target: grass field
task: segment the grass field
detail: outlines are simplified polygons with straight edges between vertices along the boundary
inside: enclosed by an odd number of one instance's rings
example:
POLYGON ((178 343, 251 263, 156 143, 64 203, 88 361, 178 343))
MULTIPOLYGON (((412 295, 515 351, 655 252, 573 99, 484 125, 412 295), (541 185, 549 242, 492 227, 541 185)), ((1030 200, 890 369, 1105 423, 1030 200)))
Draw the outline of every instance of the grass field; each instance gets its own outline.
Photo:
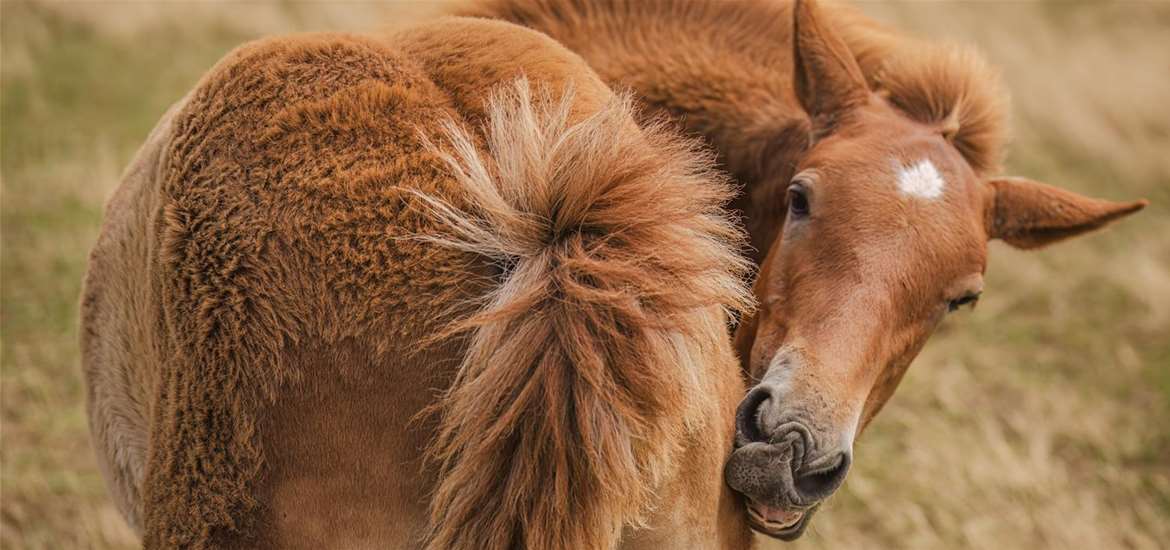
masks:
MULTIPOLYGON (((913 366, 897 395, 858 444, 855 468, 841 493, 825 507, 798 548, 1157 548, 1170 542, 1170 102, 1170 3, 864 3, 876 17, 922 35, 977 44, 1000 66, 1014 97, 1016 141, 1008 164, 1012 172, 1111 199, 1149 198, 1152 207, 1109 231, 1039 252, 1025 253, 994 244, 985 297, 974 312, 952 316, 913 366)), ((87 252, 100 224, 103 202, 118 182, 119 173, 165 108, 190 88, 201 73, 233 46, 255 36, 301 29, 356 28, 407 21, 437 8, 435 4, 106 2, 75 4, 0 2, 0 210, 0 338, 0 548, 130 548, 136 543, 108 499, 89 446, 78 363, 76 305, 87 252)))

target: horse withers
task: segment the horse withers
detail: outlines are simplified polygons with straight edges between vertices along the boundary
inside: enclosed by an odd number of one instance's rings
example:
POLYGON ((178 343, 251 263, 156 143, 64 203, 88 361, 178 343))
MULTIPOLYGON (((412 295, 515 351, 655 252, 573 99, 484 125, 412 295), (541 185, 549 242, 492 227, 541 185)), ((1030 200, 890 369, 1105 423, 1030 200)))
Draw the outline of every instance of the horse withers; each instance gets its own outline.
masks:
POLYGON ((720 162, 745 188, 734 205, 743 215, 760 270, 753 288, 761 307, 740 325, 734 338, 746 375, 755 384, 738 409, 736 448, 726 467, 726 481, 743 496, 755 529, 784 540, 800 537, 818 505, 840 486, 850 465, 854 440, 881 408, 939 321, 949 312, 976 301, 982 291, 988 240, 1000 239, 1015 247, 1034 248, 1089 231, 1143 208, 1145 201, 1116 203, 1092 199, 1037 182, 997 175, 1005 141, 1006 99, 995 73, 972 51, 909 39, 882 27, 847 6, 807 2, 668 0, 489 0, 466 13, 510 20, 545 32, 582 56, 613 87, 630 87, 651 111, 668 113, 687 131, 703 137, 718 151, 720 162))
POLYGON ((115 501, 148 548, 745 548, 751 543, 745 511, 722 481, 723 464, 733 445, 735 405, 746 390, 726 330, 728 315, 752 302, 744 281, 749 262, 739 256, 740 231, 721 209, 732 188, 710 170, 710 160, 665 129, 638 125, 631 103, 615 96, 581 59, 540 33, 498 21, 447 18, 387 35, 317 34, 260 40, 230 53, 162 120, 139 152, 111 201, 89 264, 82 304, 82 351, 93 440, 115 501))

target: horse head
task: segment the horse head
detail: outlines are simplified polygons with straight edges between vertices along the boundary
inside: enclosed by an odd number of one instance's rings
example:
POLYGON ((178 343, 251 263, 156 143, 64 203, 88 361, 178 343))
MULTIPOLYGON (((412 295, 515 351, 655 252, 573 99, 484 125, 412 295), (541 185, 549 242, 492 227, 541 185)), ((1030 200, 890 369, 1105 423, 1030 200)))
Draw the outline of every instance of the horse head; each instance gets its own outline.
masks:
POLYGON ((798 101, 808 115, 809 145, 797 155, 775 224, 774 235, 755 284, 760 310, 739 328, 736 345, 754 386, 738 407, 736 448, 725 469, 727 484, 747 497, 750 521, 757 530, 782 539, 799 538, 817 506, 840 486, 851 463, 853 441, 893 393, 904 372, 944 316, 978 300, 982 291, 989 239, 1000 239, 1017 248, 1035 248, 1089 231, 1142 208, 1146 202, 1115 203, 1088 198, 1031 180, 989 176, 987 161, 976 152, 988 124, 977 103, 963 97, 963 84, 936 83, 936 98, 910 106, 871 85, 843 40, 828 28, 816 6, 801 1, 794 10, 794 87, 798 101))

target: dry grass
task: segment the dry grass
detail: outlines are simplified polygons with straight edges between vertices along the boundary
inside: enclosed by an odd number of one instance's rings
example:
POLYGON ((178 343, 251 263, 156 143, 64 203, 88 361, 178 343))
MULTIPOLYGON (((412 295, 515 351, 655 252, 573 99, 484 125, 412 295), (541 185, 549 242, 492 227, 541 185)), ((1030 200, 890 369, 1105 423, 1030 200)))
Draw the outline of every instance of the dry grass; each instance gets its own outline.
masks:
MULTIPOLYGON (((1110 198, 1147 197, 1155 202, 1146 212, 1104 233, 1033 254, 994 247, 986 295, 977 310, 950 319, 909 373, 900 391, 858 445, 856 468, 839 496, 828 504, 798 547, 993 548, 1050 547, 1153 548, 1170 541, 1170 244, 1170 55, 1170 4, 1061 2, 1057 3, 864 4, 875 16, 923 35, 978 44, 1003 70, 1014 95, 1016 142, 1009 165, 1013 172, 1110 198)), ((308 3, 163 4, 135 2, 76 5, 2 2, 0 18, 0 181, 2 186, 0 354, 2 442, 0 448, 0 546, 6 548, 129 548, 135 542, 108 501, 88 443, 76 349, 76 301, 87 249, 96 235, 102 205, 132 153, 160 114, 230 47, 256 35, 302 29, 353 28, 406 21, 437 8, 434 4, 308 3)))

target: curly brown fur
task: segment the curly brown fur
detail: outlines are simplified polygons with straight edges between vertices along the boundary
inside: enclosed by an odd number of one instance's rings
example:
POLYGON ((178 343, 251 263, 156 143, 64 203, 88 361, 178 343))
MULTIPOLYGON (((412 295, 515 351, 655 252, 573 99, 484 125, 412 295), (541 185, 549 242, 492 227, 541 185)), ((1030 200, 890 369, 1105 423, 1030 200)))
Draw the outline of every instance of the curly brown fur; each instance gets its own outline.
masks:
POLYGON ((253 43, 233 53, 204 79, 178 115, 159 179, 164 197, 155 226, 169 357, 162 365, 145 493, 145 544, 148 548, 217 546, 261 543, 251 539, 260 505, 254 489, 266 461, 256 435, 262 408, 277 398, 282 386, 309 374, 288 360, 287 348, 307 339, 324 347, 377 332, 401 339, 428 329, 415 321, 388 325, 383 311, 417 312, 458 288, 454 276, 413 260, 426 252, 393 245, 386 236, 418 229, 424 221, 410 214, 406 200, 392 185, 405 177, 427 190, 446 184, 435 164, 391 113, 403 109, 418 120, 452 113, 442 95, 409 60, 371 39, 353 36, 306 36, 253 43))
POLYGON ((90 264, 83 304, 84 355, 95 441, 121 509, 140 521, 146 548, 224 548, 417 547, 426 541, 427 495, 435 490, 433 548, 605 547, 624 529, 636 542, 638 521, 683 533, 684 545, 746 545, 746 524, 718 475, 731 443, 731 411, 742 390, 721 310, 746 304, 734 225, 718 213, 729 192, 725 182, 712 181, 702 158, 658 129, 638 130, 627 102, 618 101, 582 60, 541 34, 502 22, 448 18, 390 35, 309 35, 261 40, 225 57, 159 127, 112 201, 90 264), (523 76, 556 100, 525 95, 524 86, 492 100, 488 92, 523 76), (427 467, 421 456, 432 442, 442 468, 427 467), (445 393, 436 417, 433 397, 445 393))

